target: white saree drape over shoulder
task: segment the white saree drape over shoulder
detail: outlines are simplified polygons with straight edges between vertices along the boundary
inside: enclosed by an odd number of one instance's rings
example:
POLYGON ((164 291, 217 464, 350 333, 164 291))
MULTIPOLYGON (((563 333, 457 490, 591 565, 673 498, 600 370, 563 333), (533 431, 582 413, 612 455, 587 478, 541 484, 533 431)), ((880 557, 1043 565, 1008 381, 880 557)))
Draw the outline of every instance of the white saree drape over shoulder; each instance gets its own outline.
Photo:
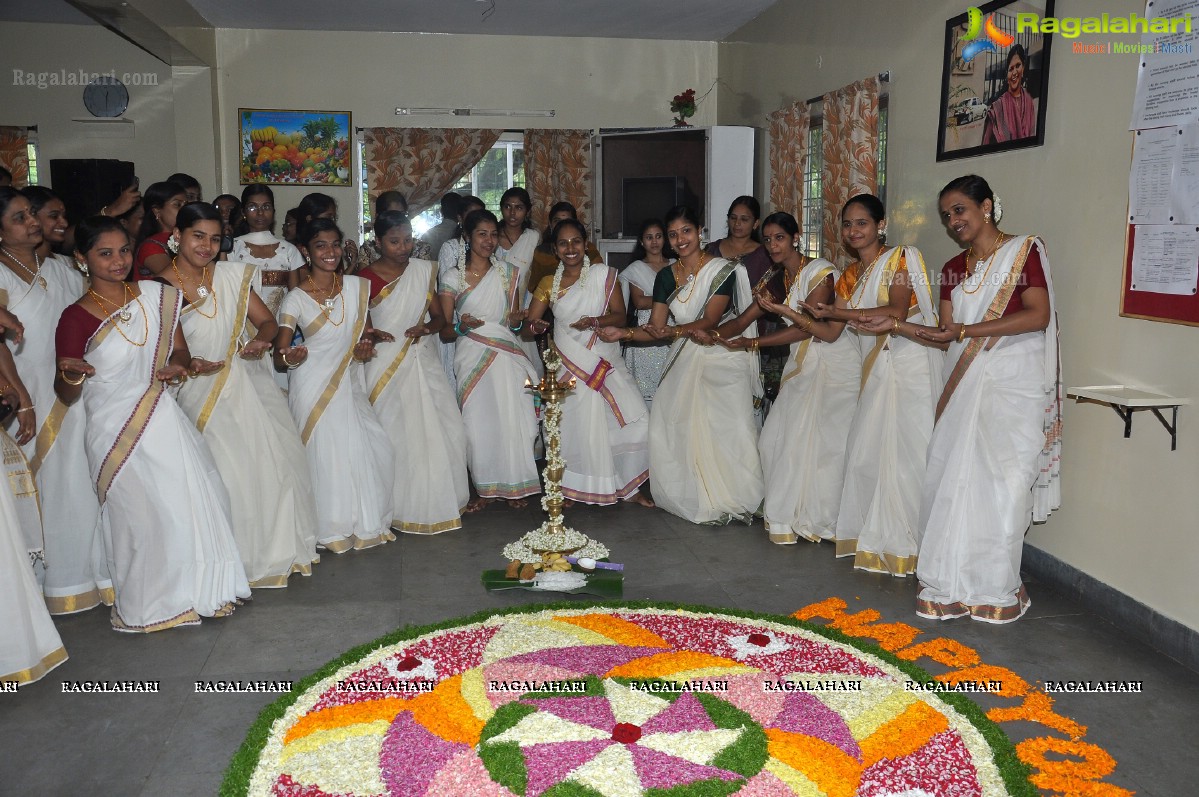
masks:
POLYGON ((219 263, 213 272, 213 293, 182 309, 181 322, 191 355, 213 362, 224 361, 224 367, 215 373, 190 379, 179 390, 177 401, 207 441, 230 497, 233 531, 251 587, 284 587, 293 572, 309 575, 316 557, 316 513, 307 461, 285 397, 259 362, 239 357, 256 267, 237 263, 219 263))
MULTIPOLYGON (((626 347, 624 356, 627 367, 647 403, 651 403, 659 384, 669 355, 669 347, 665 345, 641 345, 633 344, 626 347)), ((619 277, 626 286, 636 285, 646 297, 652 297, 657 274, 651 266, 641 259, 628 265, 620 272, 619 277)), ((649 323, 652 309, 635 310, 636 321, 639 326, 649 323)), ((669 260, 666 268, 675 261, 669 260)), ((624 292, 629 293, 627 286, 624 292)))
MULTIPOLYGON (((765 489, 757 446, 759 432, 754 415, 755 398, 763 394, 757 357, 747 351, 731 351, 718 345, 704 347, 683 336, 673 342, 670 357, 656 395, 650 419, 650 467, 653 499, 658 506, 693 523, 724 524, 736 519, 749 523, 761 507, 765 489)), ((676 289, 668 304, 675 325, 692 322, 702 316, 706 304, 730 274, 736 275, 737 289, 726 318, 752 301, 744 267, 716 257, 704 265, 693 280, 676 289)), ((743 334, 756 338, 756 322, 743 334)))
POLYGON ((0 302, 20 318, 26 330, 22 343, 11 345, 17 370, 34 403, 38 429, 35 438, 22 446, 41 499, 42 531, 45 548, 43 590, 51 614, 68 614, 92 608, 102 602, 112 605, 113 596, 98 530, 99 504, 89 478, 84 452, 85 420, 83 409, 71 410, 56 398, 53 385, 56 372, 55 332, 61 313, 84 293, 84 277, 66 259, 56 255, 42 261, 39 276, 45 280, 44 288, 38 279, 27 285, 8 269, 0 267, 0 302))
MULTIPOLYGON (((61 639, 48 612, 34 574, 30 558, 15 507, 15 497, 7 485, 0 485, 0 630, 0 682, 30 683, 39 679, 68 658, 61 639)), ((16 443, 0 428, 0 445, 16 449, 16 443)))
POLYGON ((127 323, 113 313, 87 343, 85 359, 97 372, 83 384, 82 400, 87 416, 87 457, 101 505, 102 533, 116 595, 111 621, 117 630, 146 632, 199 622, 199 618, 230 610, 233 600, 249 597, 250 591, 230 525, 229 500, 212 456, 199 433, 154 374, 168 362, 183 297, 175 288, 151 281, 141 281, 141 295, 123 307, 132 315, 127 323))
MULTIPOLYGON (((497 258, 514 266, 518 273, 518 293, 521 309, 527 309, 532 299, 530 290, 538 286, 529 286, 529 279, 533 257, 541 237, 534 229, 525 229, 511 249, 505 250, 499 247, 496 252, 497 258)), ((540 378, 545 370, 535 341, 528 341, 518 337, 519 343, 540 378)))
POLYGON ((1048 260, 1042 240, 1032 236, 1016 236, 997 251, 993 277, 970 275, 952 293, 954 323, 975 324, 1001 316, 1013 292, 1006 282, 1018 280, 1031 250, 1037 249, 1052 303, 1048 329, 989 339, 975 338, 949 344, 946 382, 938 407, 939 415, 930 443, 920 522, 924 532, 917 573, 921 586, 917 610, 922 616, 947 618, 967 615, 989 622, 1008 622, 1022 616, 1030 604, 1019 574, 1024 535, 1032 522, 1043 522, 1061 503, 1059 472, 1061 448, 1060 425, 1061 388, 1057 338, 1057 313, 1048 260))
POLYGON ((519 286, 517 269, 509 263, 494 263, 475 286, 462 288, 460 270, 456 267, 444 273, 439 291, 453 298, 458 316, 470 315, 483 321, 483 325, 456 340, 454 365, 457 378, 457 396, 467 434, 468 460, 472 479, 479 496, 486 498, 518 499, 541 492, 533 453, 533 442, 537 432, 537 423, 530 393, 525 389, 526 381, 538 380, 533 366, 508 325, 508 316, 519 286))
POLYGON ((288 403, 305 447, 316 498, 318 544, 335 553, 372 547, 396 539, 390 530, 393 515, 394 451, 368 400, 363 365, 353 359, 353 351, 364 330, 368 313, 369 285, 365 279, 345 275, 340 292, 332 298, 332 308, 325 308, 300 288, 291 290, 281 303, 279 326, 302 329, 309 356, 290 373, 288 403))
MULTIPOLYGON (((855 410, 861 375, 861 356, 855 343, 845 331, 832 343, 814 337, 793 343, 783 371, 779 395, 765 421, 759 445, 765 480, 764 518, 770 541, 780 544, 793 544, 801 537, 811 541, 833 538, 842 490, 847 439, 855 410)), ((825 259, 814 259, 802 268, 784 302, 794 310, 830 275, 836 276, 836 266, 825 259)))
POLYGON ((649 477, 648 410, 620 355, 620 344, 601 341, 595 329, 578 330, 569 326, 580 318, 605 316, 613 292, 619 290, 615 269, 600 263, 588 266, 586 281, 581 277, 551 304, 554 314, 554 338, 567 372, 563 378, 575 378, 575 389, 568 393, 563 403, 561 429, 561 455, 566 464, 561 486, 565 497, 585 503, 611 504, 632 496, 649 477))
MULTIPOLYGON (((860 341, 864 346, 860 395, 850 430, 843 489, 836 526, 836 556, 854 556, 854 567, 901 576, 914 572, 920 541, 919 515, 928 441, 932 431, 935 402, 940 386, 943 351, 886 332, 879 336, 862 335, 860 341)), ((902 256, 917 303, 906 316, 914 323, 937 327, 938 322, 929 277, 919 250, 907 245, 889 250, 859 278, 848 306, 867 308, 888 305, 891 281, 902 256)))
MULTIPOLYGON (((294 245, 268 231, 250 232, 235 239, 233 248, 229 255, 229 262, 250 264, 257 267, 253 287, 273 315, 277 316, 283 298, 288 291, 288 281, 290 272, 304 265, 303 257, 294 245), (274 254, 268 258, 255 257, 250 250, 250 244, 257 246, 275 246, 274 254)), ((287 390, 287 375, 274 370, 269 354, 255 364, 273 379, 280 389, 287 390)), ((252 338, 256 331, 251 331, 244 339, 252 338)))
POLYGON ((377 355, 366 364, 366 380, 371 402, 396 452, 392 527, 403 532, 428 534, 461 528, 461 512, 470 499, 466 457, 466 432, 457 403, 443 370, 435 335, 413 340, 403 336, 404 331, 428 320, 430 303, 435 300, 437 265, 427 260, 411 259, 403 274, 380 291, 370 305, 374 325, 396 336, 395 342, 376 344, 377 355))

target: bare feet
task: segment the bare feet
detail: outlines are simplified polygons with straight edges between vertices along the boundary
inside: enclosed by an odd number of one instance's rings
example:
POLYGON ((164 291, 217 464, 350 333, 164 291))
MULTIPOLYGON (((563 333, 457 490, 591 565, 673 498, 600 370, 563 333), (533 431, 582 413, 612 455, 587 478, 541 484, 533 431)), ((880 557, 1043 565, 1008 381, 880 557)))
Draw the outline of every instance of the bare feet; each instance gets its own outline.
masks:
POLYGON ((512 499, 508 501, 508 506, 513 509, 521 509, 527 507, 528 503, 526 499, 520 498, 516 499, 512 499))
POLYGON ((466 513, 474 513, 480 511, 495 499, 490 499, 477 496, 469 502, 464 511, 466 513))
POLYGON ((576 504, 576 501, 564 497, 562 506, 564 509, 572 507, 576 504))
POLYGON ((648 508, 655 508, 656 504, 642 492, 639 491, 633 495, 630 500, 635 503, 648 508))

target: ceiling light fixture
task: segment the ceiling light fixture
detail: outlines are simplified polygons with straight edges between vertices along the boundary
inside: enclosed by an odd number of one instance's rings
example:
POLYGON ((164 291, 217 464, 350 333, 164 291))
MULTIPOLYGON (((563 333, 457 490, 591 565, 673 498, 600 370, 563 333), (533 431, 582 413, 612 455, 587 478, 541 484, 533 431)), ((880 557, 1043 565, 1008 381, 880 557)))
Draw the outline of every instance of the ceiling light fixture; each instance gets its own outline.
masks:
POLYGON ((484 116, 517 117, 540 117, 551 118, 556 116, 556 109, 482 109, 431 107, 396 107, 395 114, 399 116, 424 115, 484 116))

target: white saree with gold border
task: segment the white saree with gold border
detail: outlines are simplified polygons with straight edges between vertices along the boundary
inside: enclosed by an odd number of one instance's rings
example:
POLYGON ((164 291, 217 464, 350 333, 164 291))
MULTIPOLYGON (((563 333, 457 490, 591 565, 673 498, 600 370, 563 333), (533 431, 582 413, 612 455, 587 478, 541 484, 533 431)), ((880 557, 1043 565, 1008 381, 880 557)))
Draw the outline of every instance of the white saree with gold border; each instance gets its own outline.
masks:
POLYGON ((633 496, 649 476, 648 410, 621 357, 620 344, 601 341, 594 329, 578 330, 569 326, 580 318, 605 316, 613 292, 619 290, 616 270, 599 263, 588 267, 586 284, 577 281, 552 303, 554 318, 554 338, 566 370, 561 379, 575 378, 575 387, 563 401, 561 428, 561 454, 566 464, 561 484, 564 497, 584 503, 607 505, 633 496))
MULTIPOLYGON (((36 579, 15 509, 15 498, 6 485, 0 485, 0 630, 0 682, 14 681, 21 684, 35 682, 68 658, 55 626, 49 615, 36 579)), ((4 430, 0 429, 0 439, 15 446, 4 430)))
POLYGON ((442 277, 439 291, 454 298, 458 317, 470 315, 483 321, 483 325, 457 340, 455 345, 454 368, 457 378, 457 397, 466 431, 469 469, 477 493, 484 498, 516 499, 540 493, 540 484, 533 454, 533 442, 538 430, 531 394, 525 389, 526 382, 539 379, 533 365, 508 325, 508 314, 519 286, 517 268, 508 263, 497 263, 491 266, 476 285, 460 291, 461 275, 458 268, 449 269, 442 277))
POLYGON ((345 275, 340 292, 332 297, 332 308, 319 304, 301 288, 292 289, 283 300, 279 317, 279 326, 303 331, 308 357, 290 373, 288 403, 304 444, 315 493, 318 543, 333 553, 372 547, 396 539, 390 530, 393 515, 394 451, 368 399, 363 364, 353 359, 353 350, 364 330, 368 312, 369 286, 365 279, 345 275))
POLYGON ((183 411, 154 374, 168 362, 182 299, 177 289, 151 281, 141 281, 141 295, 123 307, 131 314, 126 323, 114 312, 87 343, 84 358, 97 373, 84 383, 81 400, 87 415, 87 457, 101 505, 102 532, 115 592, 112 622, 117 630, 146 632, 199 622, 199 618, 227 610, 234 600, 249 597, 250 591, 230 525, 228 496, 207 445, 183 411))
POLYGON ((1030 250, 1037 249, 1046 279, 1051 303, 1050 323, 1046 330, 988 339, 976 338, 950 344, 946 366, 947 380, 938 406, 940 413, 930 442, 921 516, 923 535, 917 575, 922 587, 917 609, 927 617, 971 616, 988 622, 1008 622, 1021 616, 1030 604, 1019 574, 1024 535, 1032 522, 1043 522, 1060 504, 1060 368, 1057 341, 1057 316, 1049 264, 1042 240, 1031 236, 1017 236, 998 249, 991 275, 970 275, 952 291, 954 323, 976 324, 1001 316, 1013 291, 1005 282, 1018 280, 1030 250))
MULTIPOLYGON (((532 228, 524 230, 512 248, 507 250, 498 247, 496 253, 497 258, 510 264, 516 268, 518 273, 518 293, 521 303, 521 309, 528 309, 532 298, 531 291, 537 287, 528 285, 532 261, 542 235, 532 228)), ((544 372, 544 367, 535 341, 528 341, 518 336, 517 340, 540 378, 544 372)))
POLYGON ((403 274, 383 288, 371 303, 372 320, 377 327, 394 335, 396 341, 376 344, 377 355, 366 364, 366 379, 370 400, 396 452, 392 528, 409 533, 432 534, 461 528, 461 512, 470 499, 466 455, 466 432, 458 406, 443 369, 435 335, 412 339, 403 337, 403 332, 428 320, 430 303, 435 300, 437 265, 427 260, 411 259, 403 274))
POLYGON ((67 614, 87 610, 103 602, 111 605, 113 596, 98 530, 99 504, 90 483, 84 451, 85 419, 83 410, 71 410, 56 398, 53 386, 56 370, 55 333, 61 313, 84 293, 84 278, 64 257, 54 255, 41 262, 40 276, 46 280, 44 289, 38 279, 28 286, 7 268, 0 268, 0 305, 6 305, 22 322, 26 330, 21 344, 10 343, 17 369, 34 403, 38 433, 23 448, 41 503, 41 526, 36 537, 44 542, 44 575, 42 589, 51 614, 67 614))
MULTIPOLYGON (((794 544, 800 537, 812 541, 833 539, 842 489, 847 440, 860 386, 861 357, 855 342, 844 332, 832 343, 814 337, 792 343, 783 371, 780 392, 765 421, 759 443, 765 482, 764 518, 770 541, 780 544, 794 544)), ((794 310, 830 275, 836 275, 836 266, 825 259, 814 259, 803 267, 784 302, 794 310)))
MULTIPOLYGON (((876 336, 861 335, 864 351, 860 392, 848 439, 844 480, 836 527, 836 556, 854 556, 855 568, 904 576, 915 570, 920 538, 919 513, 928 441, 932 431, 935 402, 940 386, 943 351, 888 333, 876 336)), ((934 327, 938 322, 929 278, 921 254, 914 246, 894 247, 857 283, 849 307, 887 306, 891 281, 903 255, 916 304, 908 313, 908 321, 934 327)))
POLYGON ((257 267, 238 263, 217 263, 213 273, 213 292, 182 310, 181 322, 191 355, 211 362, 224 361, 224 367, 215 373, 191 378, 178 390, 177 401, 203 435, 216 462, 230 498, 233 531, 251 588, 285 587, 291 573, 311 574, 311 566, 316 560, 316 512, 307 460, 285 397, 260 363, 239 357, 248 307, 257 267))
MULTIPOLYGON (((757 356, 747 351, 731 351, 719 345, 701 346, 684 336, 675 340, 650 415, 650 475, 654 502, 661 508, 694 523, 723 524, 738 520, 749 523, 760 510, 764 494, 763 476, 757 448, 759 432, 754 413, 755 398, 761 396, 762 388, 757 356)), ((697 320, 722 283, 732 274, 738 285, 725 317, 734 316, 752 300, 744 267, 718 257, 706 263, 692 281, 676 289, 668 305, 676 326, 697 320)), ((756 323, 743 334, 756 338, 756 323)))

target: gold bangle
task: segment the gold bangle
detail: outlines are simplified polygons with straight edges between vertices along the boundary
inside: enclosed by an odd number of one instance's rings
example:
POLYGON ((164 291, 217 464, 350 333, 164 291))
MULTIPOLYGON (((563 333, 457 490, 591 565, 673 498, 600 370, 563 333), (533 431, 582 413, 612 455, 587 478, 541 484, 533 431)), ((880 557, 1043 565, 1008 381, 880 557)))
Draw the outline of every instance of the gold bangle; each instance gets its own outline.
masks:
POLYGON ((16 410, 16 415, 24 412, 33 412, 35 408, 32 404, 29 406, 20 408, 16 410))
POLYGON ((673 327, 673 337, 677 339, 681 336, 683 331, 680 326, 673 327))
POLYGON ((965 336, 966 330, 966 324, 962 324, 958 337, 958 342, 963 342, 965 336))
POLYGON ((900 324, 898 317, 893 320, 893 327, 892 332, 898 332, 900 324))
POLYGON ((624 340, 629 341, 634 339, 635 332, 634 328, 627 328, 623 337, 624 340))
POLYGON ((712 330, 712 336, 718 340, 721 339, 721 335, 718 328, 712 330))
POLYGON ((281 359, 283 363, 289 370, 297 367, 301 364, 299 363, 292 364, 287 358, 287 353, 281 354, 281 359))
POLYGON ((74 381, 69 378, 65 369, 61 369, 60 372, 62 379, 65 383, 71 386, 79 386, 87 379, 87 375, 81 373, 77 381, 74 381))
POLYGON ((753 338, 750 345, 750 350, 755 353, 759 351, 760 347, 760 343, 758 338, 753 338))
POLYGON ((805 316, 801 316, 801 320, 802 320, 806 323, 802 328, 803 331, 808 332, 811 330, 813 324, 813 320, 808 318, 805 316))

